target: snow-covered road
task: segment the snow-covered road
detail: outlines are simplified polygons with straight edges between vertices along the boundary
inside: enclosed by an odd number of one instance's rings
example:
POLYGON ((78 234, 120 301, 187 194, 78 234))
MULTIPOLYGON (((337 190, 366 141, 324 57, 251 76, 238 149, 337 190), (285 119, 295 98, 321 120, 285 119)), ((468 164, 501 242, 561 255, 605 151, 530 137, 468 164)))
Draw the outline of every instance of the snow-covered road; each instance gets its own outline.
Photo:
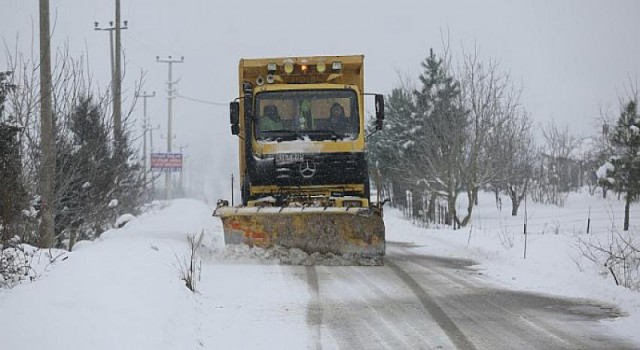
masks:
POLYGON ((611 335, 611 328, 599 321, 619 317, 621 312, 611 305, 592 301, 553 297, 535 293, 512 291, 487 283, 486 277, 472 266, 473 262, 469 260, 430 256, 414 252, 418 246, 404 242, 389 242, 385 267, 319 266, 311 267, 249 264, 229 265, 206 264, 204 280, 200 291, 208 314, 215 315, 206 322, 209 334, 202 338, 202 344, 216 344, 216 340, 227 339, 229 348, 395 349, 635 349, 639 346, 611 335), (217 269, 219 274, 234 275, 232 279, 211 278, 217 269), (226 314, 224 323, 220 324, 220 313, 226 314))
MULTIPOLYGON (((211 216, 211 208, 199 201, 179 200, 145 214, 121 229, 107 232, 97 242, 83 243, 65 259, 60 259, 35 282, 0 291, 0 349, 295 349, 563 349, 640 348, 624 325, 626 310, 601 300, 554 297, 528 291, 516 291, 493 278, 500 269, 476 264, 446 239, 438 240, 402 219, 398 212, 389 211, 386 217, 388 238, 386 265, 381 267, 325 266, 284 266, 272 261, 259 261, 264 252, 224 248, 220 222, 211 216), (180 279, 180 265, 188 253, 187 236, 201 232, 206 236, 199 252, 202 258, 201 278, 196 283, 197 293, 190 292, 180 279), (452 256, 446 247, 459 254, 452 256)), ((638 302, 622 291, 617 301, 638 302)), ((547 275, 540 275, 542 287, 547 275)), ((524 281, 525 273, 516 276, 524 281)))

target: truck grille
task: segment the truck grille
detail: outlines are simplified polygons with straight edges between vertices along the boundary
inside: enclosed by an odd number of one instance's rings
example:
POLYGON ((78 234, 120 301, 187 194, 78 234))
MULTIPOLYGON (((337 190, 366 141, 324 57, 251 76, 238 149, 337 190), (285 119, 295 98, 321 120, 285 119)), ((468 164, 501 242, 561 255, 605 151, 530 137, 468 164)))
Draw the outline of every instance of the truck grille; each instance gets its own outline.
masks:
POLYGON ((276 159, 276 184, 283 186, 312 185, 319 184, 362 183, 366 178, 367 167, 363 153, 334 153, 332 154, 305 154, 301 157, 298 155, 279 155, 280 157, 276 159))

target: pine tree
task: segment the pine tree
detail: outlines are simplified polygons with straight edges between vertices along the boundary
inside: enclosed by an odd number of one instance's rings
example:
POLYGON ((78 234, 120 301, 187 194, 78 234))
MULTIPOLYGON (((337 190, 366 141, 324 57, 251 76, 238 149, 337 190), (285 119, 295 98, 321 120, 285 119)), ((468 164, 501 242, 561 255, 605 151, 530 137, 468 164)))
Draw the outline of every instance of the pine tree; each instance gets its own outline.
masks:
MULTIPOLYGON (((465 139, 465 129, 468 125, 468 113, 460 104, 460 85, 448 71, 445 61, 432 52, 421 64, 424 72, 418 77, 422 87, 413 91, 405 87, 394 89, 388 98, 384 130, 374 136, 369 144, 370 164, 378 166, 386 181, 392 183, 396 201, 403 202, 405 190, 411 190, 415 215, 421 210, 426 210, 428 218, 433 218, 435 197, 447 198, 448 206, 447 223, 451 224, 455 218, 455 200, 463 185, 465 139), (429 197, 429 208, 421 208, 423 197, 429 197)), ((369 130, 373 130, 372 123, 369 130)))
POLYGON ((12 125, 11 116, 5 116, 5 102, 8 94, 16 87, 9 83, 8 78, 11 72, 0 72, 0 246, 9 239, 18 233, 17 226, 20 216, 21 209, 24 208, 26 200, 26 192, 21 180, 22 176, 22 170, 18 139, 16 138, 19 128, 12 125))
POLYGON ((110 153, 107 127, 103 123, 102 113, 99 107, 92 102, 91 95, 80 99, 66 119, 68 123, 68 135, 57 134, 56 142, 58 167, 56 179, 56 187, 58 200, 56 211, 56 237, 70 237, 72 246, 79 230, 81 239, 90 239, 102 229, 107 213, 99 204, 104 201, 109 191, 113 176, 108 164, 111 157, 110 153))
POLYGON ((71 249, 76 240, 92 239, 115 223, 117 216, 124 213, 136 213, 141 203, 143 186, 142 169, 137 163, 127 161, 135 154, 128 145, 127 139, 123 135, 121 154, 115 154, 109 138, 109 129, 104 112, 98 104, 94 103, 90 95, 79 100, 72 112, 67 116, 69 134, 65 137, 59 136, 56 141, 59 150, 57 162, 60 166, 56 178, 56 186, 59 200, 56 212, 56 236, 70 239, 69 248, 71 249))
POLYGON ((406 166, 416 176, 415 183, 423 184, 426 190, 433 195, 446 198, 448 205, 448 210, 445 221, 448 225, 457 219, 455 205, 456 199, 464 184, 464 165, 466 137, 465 129, 468 125, 468 113, 460 103, 460 85, 449 72, 444 60, 437 57, 432 51, 422 64, 424 71, 420 77, 422 89, 414 91, 417 103, 417 115, 420 119, 415 123, 418 130, 415 134, 415 151, 406 166))
MULTIPOLYGON (((404 158, 411 154, 411 148, 414 143, 411 129, 406 126, 415 124, 411 121, 415 118, 415 105, 412 92, 404 88, 395 88, 386 99, 385 123, 383 130, 377 133, 368 142, 368 158, 370 166, 380 173, 385 182, 385 189, 390 192, 389 185, 393 190, 392 205, 403 204, 404 190, 408 187, 403 178, 401 168, 404 158)), ((368 132, 372 134, 375 129, 375 119, 371 119, 368 132)))
POLYGON ((610 138, 610 142, 614 149, 614 155, 610 160, 611 167, 606 179, 600 182, 605 186, 611 188, 618 192, 625 193, 625 214, 623 230, 627 231, 629 227, 629 211, 631 203, 640 199, 640 116, 637 110, 637 100, 634 99, 627 103, 622 110, 616 126, 610 138))
POLYGON ((4 123, 10 120, 5 120, 4 109, 5 111, 5 103, 10 92, 15 89, 15 85, 14 85, 9 82, 9 78, 13 72, 9 71, 7 72, 0 72, 0 122, 4 123))

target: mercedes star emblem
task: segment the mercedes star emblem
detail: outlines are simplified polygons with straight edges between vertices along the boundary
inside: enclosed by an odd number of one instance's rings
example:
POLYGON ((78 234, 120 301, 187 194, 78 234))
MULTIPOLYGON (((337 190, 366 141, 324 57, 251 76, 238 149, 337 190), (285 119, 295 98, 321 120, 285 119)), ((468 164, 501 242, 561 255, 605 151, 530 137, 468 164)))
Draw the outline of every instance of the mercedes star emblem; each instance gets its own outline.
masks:
POLYGON ((306 160, 301 163, 300 162, 299 171, 303 178, 310 178, 314 176, 316 172, 316 166, 314 162, 310 160, 306 160))

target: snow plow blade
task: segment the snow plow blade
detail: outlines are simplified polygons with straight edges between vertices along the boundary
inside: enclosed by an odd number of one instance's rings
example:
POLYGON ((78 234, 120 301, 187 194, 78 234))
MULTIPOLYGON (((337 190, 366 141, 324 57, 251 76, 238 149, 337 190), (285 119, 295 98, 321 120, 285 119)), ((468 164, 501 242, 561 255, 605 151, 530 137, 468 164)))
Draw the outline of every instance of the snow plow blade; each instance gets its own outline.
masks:
POLYGON ((265 248, 276 246, 288 248, 297 248, 309 254, 318 253, 322 254, 329 253, 349 258, 353 261, 352 265, 382 265, 385 252, 384 224, 381 211, 376 209, 350 208, 337 207, 317 208, 239 207, 220 207, 214 212, 214 216, 219 216, 223 224, 225 244, 245 244, 265 248), (359 258, 366 258, 368 263, 359 263, 359 258))

